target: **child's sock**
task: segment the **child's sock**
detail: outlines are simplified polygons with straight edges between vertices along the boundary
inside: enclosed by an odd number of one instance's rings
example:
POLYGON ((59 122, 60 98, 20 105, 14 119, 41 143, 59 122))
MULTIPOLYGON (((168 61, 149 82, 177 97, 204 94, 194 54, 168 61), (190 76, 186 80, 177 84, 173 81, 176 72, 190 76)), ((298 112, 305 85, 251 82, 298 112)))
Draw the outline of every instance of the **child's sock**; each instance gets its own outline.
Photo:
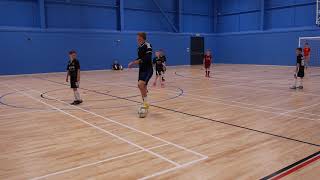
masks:
POLYGON ((80 101, 81 100, 80 95, 78 91, 74 91, 75 100, 80 101))
POLYGON ((301 78, 300 80, 299 87, 303 87, 303 79, 301 78))
POLYGON ((75 90, 74 92, 74 96, 75 102, 77 99, 77 94, 75 90))
POLYGON ((297 87, 297 77, 294 82, 294 85, 292 86, 297 87))

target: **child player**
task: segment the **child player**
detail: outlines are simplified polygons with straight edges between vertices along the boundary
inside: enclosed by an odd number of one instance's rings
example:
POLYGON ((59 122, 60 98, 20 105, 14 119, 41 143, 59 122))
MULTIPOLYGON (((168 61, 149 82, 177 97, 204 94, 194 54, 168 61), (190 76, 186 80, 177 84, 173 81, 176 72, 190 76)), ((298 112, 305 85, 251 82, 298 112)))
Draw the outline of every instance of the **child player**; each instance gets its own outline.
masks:
POLYGON ((311 49, 308 43, 305 43, 303 51, 304 53, 305 62, 306 68, 308 68, 310 63, 310 57, 311 49))
POLYGON ((150 104, 148 103, 147 96, 148 91, 147 88, 148 83, 151 78, 153 74, 152 53, 152 46, 147 41, 146 43, 147 36, 146 38, 146 33, 140 31, 137 35, 137 41, 139 46, 138 49, 138 58, 135 60, 129 63, 128 67, 131 68, 133 65, 138 64, 139 66, 138 89, 139 88, 142 98, 144 107, 147 109, 149 108, 150 104))
POLYGON ((210 77, 210 69, 212 62, 212 58, 211 51, 209 50, 207 50, 204 56, 203 64, 205 69, 206 73, 205 77, 210 77))
POLYGON ((296 68, 294 76, 295 78, 295 82, 293 86, 292 85, 291 89, 303 89, 303 84, 304 72, 305 64, 302 53, 302 48, 297 48, 296 51, 297 59, 296 68), (299 85, 297 85, 297 81, 299 80, 300 81, 299 85))
POLYGON ((69 77, 70 75, 70 83, 71 87, 73 90, 75 99, 73 103, 70 104, 75 105, 77 105, 82 103, 79 92, 78 91, 80 80, 80 64, 78 60, 77 61, 77 56, 76 51, 73 50, 69 52, 69 57, 70 59, 67 66, 67 73, 66 82, 68 82, 69 81, 69 77))
POLYGON ((160 52, 158 51, 156 51, 155 55, 157 56, 153 59, 153 63, 155 67, 156 72, 156 76, 155 80, 153 84, 153 86, 156 86, 158 78, 160 80, 161 86, 162 87, 164 87, 164 82, 162 78, 163 78, 164 68, 164 63, 162 59, 161 60, 160 52))
POLYGON ((162 61, 163 65, 162 82, 163 81, 164 83, 165 79, 166 65, 167 57, 166 59, 165 53, 163 49, 160 49, 160 57, 162 61))

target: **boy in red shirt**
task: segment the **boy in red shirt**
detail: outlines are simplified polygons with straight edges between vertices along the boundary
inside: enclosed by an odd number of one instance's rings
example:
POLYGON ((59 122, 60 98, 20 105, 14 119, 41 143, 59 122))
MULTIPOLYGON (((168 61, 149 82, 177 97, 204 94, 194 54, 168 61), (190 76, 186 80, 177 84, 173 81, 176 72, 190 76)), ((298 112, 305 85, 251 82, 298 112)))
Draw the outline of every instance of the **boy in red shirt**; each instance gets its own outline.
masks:
POLYGON ((205 69, 206 73, 205 77, 210 77, 210 69, 212 62, 212 58, 211 51, 209 50, 207 50, 204 56, 203 64, 205 69))
POLYGON ((303 51, 304 53, 304 57, 306 65, 306 68, 308 68, 310 61, 310 57, 311 49, 308 43, 305 43, 303 51))

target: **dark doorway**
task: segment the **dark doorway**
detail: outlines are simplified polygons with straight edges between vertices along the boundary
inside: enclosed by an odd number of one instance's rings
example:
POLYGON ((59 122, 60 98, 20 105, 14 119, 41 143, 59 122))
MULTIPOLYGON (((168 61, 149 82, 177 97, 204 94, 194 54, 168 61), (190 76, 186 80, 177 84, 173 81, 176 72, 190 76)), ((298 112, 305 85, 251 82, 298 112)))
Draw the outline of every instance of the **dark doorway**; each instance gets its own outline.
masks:
POLYGON ((191 60, 190 64, 193 65, 198 65, 203 63, 204 47, 204 37, 191 37, 191 47, 190 52, 191 60))

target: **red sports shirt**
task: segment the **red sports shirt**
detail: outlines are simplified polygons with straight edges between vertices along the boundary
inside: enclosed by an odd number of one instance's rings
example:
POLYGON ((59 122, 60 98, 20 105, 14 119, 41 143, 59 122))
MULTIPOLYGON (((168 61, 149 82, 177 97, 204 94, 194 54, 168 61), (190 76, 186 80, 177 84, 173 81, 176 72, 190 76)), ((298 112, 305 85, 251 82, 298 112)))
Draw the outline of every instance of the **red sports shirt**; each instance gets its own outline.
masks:
POLYGON ((310 54, 311 49, 308 47, 307 47, 303 49, 304 53, 304 56, 309 56, 310 54))
POLYGON ((211 64, 212 56, 210 55, 205 55, 204 57, 205 61, 205 64, 211 64))

